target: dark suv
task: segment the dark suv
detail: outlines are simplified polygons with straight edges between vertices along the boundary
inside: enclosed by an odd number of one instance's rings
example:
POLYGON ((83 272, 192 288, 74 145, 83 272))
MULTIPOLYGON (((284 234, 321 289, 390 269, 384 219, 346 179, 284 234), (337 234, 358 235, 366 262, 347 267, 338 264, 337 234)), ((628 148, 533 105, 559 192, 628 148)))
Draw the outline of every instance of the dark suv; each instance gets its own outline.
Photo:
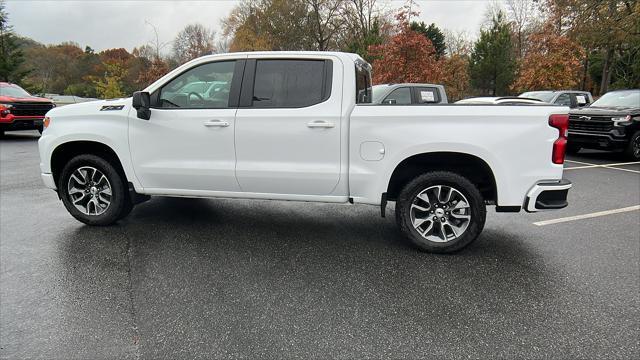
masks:
POLYGON ((613 150, 623 150, 631 160, 640 160, 640 89, 633 89, 608 92, 588 107, 570 111, 568 145, 567 151, 575 153, 582 148, 613 150))

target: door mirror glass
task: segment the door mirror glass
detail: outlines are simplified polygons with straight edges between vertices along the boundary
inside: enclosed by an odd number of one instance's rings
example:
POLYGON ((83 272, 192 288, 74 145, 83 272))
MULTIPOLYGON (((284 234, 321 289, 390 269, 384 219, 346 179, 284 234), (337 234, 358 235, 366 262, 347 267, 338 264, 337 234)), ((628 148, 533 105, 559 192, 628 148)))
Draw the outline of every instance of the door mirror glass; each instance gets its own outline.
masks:
POLYGON ((141 119, 148 120, 150 119, 151 112, 150 109, 150 94, 147 92, 138 91, 133 94, 132 105, 137 111, 137 117, 141 119))

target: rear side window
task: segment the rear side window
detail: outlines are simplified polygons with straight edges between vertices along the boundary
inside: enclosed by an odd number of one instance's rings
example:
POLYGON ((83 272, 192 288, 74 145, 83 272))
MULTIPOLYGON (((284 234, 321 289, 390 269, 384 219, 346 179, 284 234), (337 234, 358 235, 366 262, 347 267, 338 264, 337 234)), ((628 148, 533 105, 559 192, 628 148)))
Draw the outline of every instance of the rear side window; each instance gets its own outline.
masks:
POLYGON ((554 104, 562 106, 571 106, 571 98, 569 94, 565 93, 559 95, 557 99, 555 100, 554 104))
POLYGON ((421 87, 416 89, 417 93, 417 100, 419 104, 432 103, 437 103, 441 101, 438 91, 436 88, 421 87))
POLYGON ((331 61, 317 60, 257 60, 256 67, 252 103, 253 108, 295 108, 311 106, 325 101, 330 96, 330 76, 326 76, 328 71, 330 71, 331 61))
POLYGON ((356 104, 367 103, 372 103, 372 93, 371 70, 371 66, 367 63, 361 60, 357 60, 355 64, 356 76, 356 104))

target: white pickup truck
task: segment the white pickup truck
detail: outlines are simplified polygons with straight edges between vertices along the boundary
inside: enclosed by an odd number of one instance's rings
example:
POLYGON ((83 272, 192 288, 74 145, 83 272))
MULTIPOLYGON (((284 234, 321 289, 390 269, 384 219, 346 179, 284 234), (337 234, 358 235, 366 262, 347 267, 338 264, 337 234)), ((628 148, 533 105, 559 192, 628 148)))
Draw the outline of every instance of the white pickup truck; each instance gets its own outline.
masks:
POLYGON ((512 212, 564 208, 571 183, 562 178, 569 108, 552 106, 450 105, 418 106, 372 105, 370 65, 354 54, 326 52, 255 52, 204 56, 182 65, 131 98, 82 103, 49 110, 39 145, 42 177, 47 187, 55 189, 70 214, 88 225, 109 225, 128 215, 135 204, 151 196, 248 198, 379 205, 383 217, 387 201, 396 201, 395 212, 399 229, 420 249, 433 252, 449 252, 461 249, 478 237, 485 223, 486 205, 496 205, 496 210, 512 212))

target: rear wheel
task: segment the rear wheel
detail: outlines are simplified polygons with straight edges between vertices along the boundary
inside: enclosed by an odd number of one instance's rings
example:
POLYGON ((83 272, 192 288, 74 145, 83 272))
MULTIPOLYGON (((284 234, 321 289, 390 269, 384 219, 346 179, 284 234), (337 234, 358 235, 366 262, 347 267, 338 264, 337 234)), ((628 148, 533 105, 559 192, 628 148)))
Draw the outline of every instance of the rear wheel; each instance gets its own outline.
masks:
POLYGON ((483 229, 486 216, 486 210, 483 198, 478 188, 467 179, 457 174, 449 172, 431 172, 418 177, 406 185, 401 192, 396 203, 396 220, 399 227, 415 246, 424 251, 439 253, 453 252, 461 249, 475 240, 483 229))
POLYGON ((627 148, 625 151, 625 153, 628 159, 636 161, 640 160, 640 131, 637 131, 631 136, 629 144, 628 143, 627 148))
POLYGON ((114 167, 107 161, 95 155, 79 155, 70 160, 63 169, 58 182, 58 192, 66 208, 73 217, 82 222, 89 225, 110 225, 127 214, 131 210, 129 206, 131 202, 127 193, 124 179, 114 167))

